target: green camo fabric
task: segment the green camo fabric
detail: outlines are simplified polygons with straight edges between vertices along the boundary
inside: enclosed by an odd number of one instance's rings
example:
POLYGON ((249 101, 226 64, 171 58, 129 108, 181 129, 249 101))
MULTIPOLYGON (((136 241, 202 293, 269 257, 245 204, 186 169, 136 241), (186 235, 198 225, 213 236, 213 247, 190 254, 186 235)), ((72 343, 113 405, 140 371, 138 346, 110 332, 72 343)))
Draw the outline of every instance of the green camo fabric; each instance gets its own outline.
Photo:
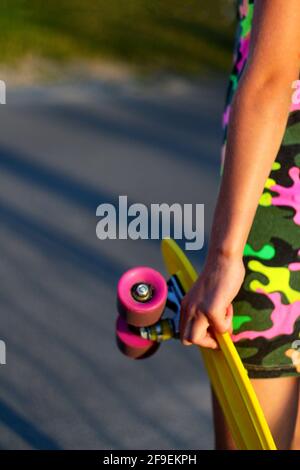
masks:
MULTIPOLYGON (((234 316, 234 328, 232 336, 240 356, 251 378, 262 378, 295 375, 300 375, 300 105, 291 103, 291 107, 283 141, 263 190, 251 230, 244 250, 245 278, 240 290, 233 302, 234 316)), ((237 2, 237 30, 234 51, 233 69, 230 76, 223 119, 223 142, 221 168, 222 173, 225 155, 227 132, 232 100, 247 61, 255 1, 241 0, 237 2)))

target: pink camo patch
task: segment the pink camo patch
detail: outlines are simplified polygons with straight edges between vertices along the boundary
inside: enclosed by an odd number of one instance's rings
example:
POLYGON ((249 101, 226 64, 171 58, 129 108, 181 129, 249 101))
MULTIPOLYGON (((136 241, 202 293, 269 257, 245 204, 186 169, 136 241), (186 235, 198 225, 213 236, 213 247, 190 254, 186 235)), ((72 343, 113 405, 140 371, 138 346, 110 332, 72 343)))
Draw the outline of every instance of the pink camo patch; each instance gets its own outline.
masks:
POLYGON ((248 0, 243 0, 243 2, 240 6, 239 8, 241 17, 246 17, 248 13, 248 6, 249 8, 248 0))
POLYGON ((240 46, 239 50, 241 54, 241 58, 240 59, 237 63, 236 66, 239 73, 240 73, 243 68, 248 56, 249 51, 250 39, 250 32, 246 37, 241 39, 240 44, 240 46))
POLYGON ((276 192, 280 195, 272 197, 272 203, 276 206, 287 206, 293 208, 296 212, 296 213, 293 219, 296 225, 300 225, 300 169, 297 167, 292 167, 289 171, 289 175, 293 182, 293 185, 289 187, 285 187, 277 184, 270 187, 271 190, 276 192))
POLYGON ((300 301, 297 301, 291 304, 286 305, 281 303, 281 298, 280 293, 276 292, 271 294, 264 292, 261 288, 257 291, 267 296, 272 302, 275 308, 272 312, 271 317, 273 324, 271 328, 263 331, 253 331, 249 330, 236 334, 231 335, 233 341, 236 342, 244 339, 248 339, 252 340, 259 337, 270 339, 280 335, 288 335, 292 334, 296 322, 300 316, 300 301))

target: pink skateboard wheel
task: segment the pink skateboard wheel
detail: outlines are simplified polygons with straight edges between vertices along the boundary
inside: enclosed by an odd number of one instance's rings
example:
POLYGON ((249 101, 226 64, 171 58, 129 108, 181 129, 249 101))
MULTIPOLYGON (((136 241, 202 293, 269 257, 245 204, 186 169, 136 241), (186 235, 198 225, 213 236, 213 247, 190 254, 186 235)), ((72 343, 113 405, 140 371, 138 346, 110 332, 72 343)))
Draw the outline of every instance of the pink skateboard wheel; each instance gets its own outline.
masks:
POLYGON ((117 291, 118 309, 119 313, 126 321, 130 325, 138 327, 150 326, 159 320, 164 310, 167 298, 168 292, 167 284, 163 276, 158 272, 151 268, 145 267, 136 267, 123 274, 119 281, 117 291))
POLYGON ((144 339, 137 334, 130 330, 125 320, 120 316, 118 316, 116 324, 116 337, 118 346, 122 353, 131 358, 136 359, 142 359, 150 356, 155 353, 160 345, 160 343, 150 340, 144 339))

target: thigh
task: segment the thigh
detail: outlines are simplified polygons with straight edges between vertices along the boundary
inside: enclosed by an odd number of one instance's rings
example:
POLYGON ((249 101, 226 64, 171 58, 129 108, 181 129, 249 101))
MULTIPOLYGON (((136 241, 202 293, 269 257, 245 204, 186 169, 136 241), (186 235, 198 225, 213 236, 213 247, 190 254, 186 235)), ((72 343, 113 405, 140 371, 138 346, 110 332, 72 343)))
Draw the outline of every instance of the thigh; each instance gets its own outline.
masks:
MULTIPOLYGON (((298 381, 297 377, 280 377, 282 378, 262 379, 252 379, 251 381, 255 390, 265 415, 278 449, 290 449, 295 430, 299 398, 298 381)), ((215 445, 217 450, 228 450, 235 449, 234 443, 227 426, 221 409, 214 395, 213 396, 213 405, 215 432, 215 445)))
POLYGON ((292 450, 300 450, 300 381, 298 378, 298 411, 297 418, 294 435, 292 445, 292 450))

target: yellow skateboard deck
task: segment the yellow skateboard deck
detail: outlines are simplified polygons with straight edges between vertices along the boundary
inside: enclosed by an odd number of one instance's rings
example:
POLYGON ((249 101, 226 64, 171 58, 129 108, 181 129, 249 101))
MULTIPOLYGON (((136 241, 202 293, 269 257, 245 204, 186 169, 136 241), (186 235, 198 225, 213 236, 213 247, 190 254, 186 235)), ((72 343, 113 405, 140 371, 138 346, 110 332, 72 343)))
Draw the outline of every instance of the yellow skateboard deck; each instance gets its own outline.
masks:
MULTIPOLYGON (((236 445, 239 450, 276 450, 275 444, 257 397, 243 365, 229 334, 216 335, 220 350, 212 350, 199 347, 214 391, 217 397, 236 445)), ((197 273, 190 262, 174 240, 164 239, 161 245, 162 252, 166 268, 170 275, 176 275, 184 291, 188 291, 197 279, 197 273)))

